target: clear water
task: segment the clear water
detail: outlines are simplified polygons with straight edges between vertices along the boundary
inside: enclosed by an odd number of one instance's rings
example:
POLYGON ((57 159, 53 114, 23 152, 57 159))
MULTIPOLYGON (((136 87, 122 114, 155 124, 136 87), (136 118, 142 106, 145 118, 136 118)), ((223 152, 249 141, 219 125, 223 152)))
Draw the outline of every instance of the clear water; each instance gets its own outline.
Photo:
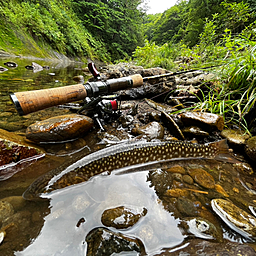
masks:
MULTIPOLYGON (((112 174, 95 176, 90 181, 52 193, 46 201, 27 201, 10 217, 10 221, 1 227, 6 229, 6 236, 0 247, 0 255, 22 255, 26 256, 61 255, 67 256, 74 255, 86 255, 87 245, 85 241, 86 236, 94 227, 102 227, 101 216, 104 210, 115 207, 124 206, 139 209, 145 208, 149 211, 137 224, 126 230, 121 230, 110 229, 130 236, 139 238, 143 243, 149 256, 154 255, 161 252, 163 248, 175 249, 182 246, 186 248, 187 235, 183 234, 179 226, 181 219, 186 216, 177 216, 174 212, 165 210, 172 202, 161 193, 161 188, 168 188, 168 180, 163 176, 158 183, 151 176, 152 171, 156 174, 165 172, 166 166, 158 169, 129 172, 121 175, 112 174), (82 217, 85 221, 78 228, 77 224, 82 217)), ((74 84, 72 78, 76 75, 83 75, 81 68, 86 66, 81 63, 57 63, 40 60, 33 60, 42 66, 46 65, 51 68, 34 74, 31 70, 24 69, 26 65, 31 65, 32 60, 17 58, 11 61, 18 63, 18 67, 14 69, 10 68, 7 72, 0 73, 0 128, 24 136, 27 125, 51 116, 64 114, 65 110, 57 108, 48 109, 22 117, 18 115, 9 97, 9 93, 13 92, 55 87, 74 84)), ((29 165, 7 180, 0 182, 0 200, 7 197, 21 196, 26 189, 36 178, 68 161, 74 161, 103 147, 95 137, 96 130, 78 141, 68 143, 44 145, 47 153, 45 158, 29 165)), ((256 198, 255 195, 249 193, 239 182, 239 173, 230 164, 187 162, 178 162, 188 168, 202 167, 207 168, 216 181, 220 183, 230 195, 230 199, 243 206, 245 201, 252 206, 256 198), (234 187, 238 187, 239 193, 232 191, 234 187)), ((210 217, 223 229, 225 240, 238 242, 246 241, 230 230, 216 217, 210 217)), ((214 190, 212 194, 199 194, 197 198, 207 209, 206 213, 212 216, 209 203, 216 195, 214 190)), ((0 66, 4 66, 3 63, 8 59, 0 59, 0 66)), ((121 255, 136 255, 136 253, 126 253, 121 255)))

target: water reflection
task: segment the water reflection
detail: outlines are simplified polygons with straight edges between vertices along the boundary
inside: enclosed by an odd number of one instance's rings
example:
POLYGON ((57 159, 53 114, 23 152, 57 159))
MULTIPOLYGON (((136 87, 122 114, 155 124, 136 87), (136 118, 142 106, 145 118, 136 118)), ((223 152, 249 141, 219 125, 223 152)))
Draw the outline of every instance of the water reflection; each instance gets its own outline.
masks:
MULTIPOLYGON (((73 77, 77 75, 85 75, 80 69, 86 64, 77 62, 64 62, 44 60, 39 60, 16 58, 13 61, 19 65, 15 68, 7 67, 8 70, 0 74, 0 93, 1 97, 0 106, 0 128, 10 131, 24 131, 28 126, 36 121, 53 116, 54 115, 63 114, 63 110, 59 111, 55 108, 51 108, 47 110, 20 117, 17 112, 9 96, 12 93, 17 92, 51 88, 75 84, 73 77), (45 69, 39 72, 34 73, 33 70, 27 70, 25 67, 33 62, 33 61, 42 66, 48 66, 50 69, 45 69)), ((0 66, 4 67, 5 59, 0 58, 0 66)))
POLYGON ((87 246, 85 242, 85 237, 93 228, 102 226, 101 217, 103 210, 120 206, 130 206, 140 208, 145 207, 148 211, 138 224, 127 230, 122 230, 122 234, 138 237, 143 242, 148 253, 159 252, 163 247, 167 247, 171 248, 180 244, 184 238, 178 227, 179 220, 166 211, 155 193, 154 189, 150 188, 147 178, 148 171, 124 175, 97 176, 88 182, 83 184, 68 188, 55 193, 51 197, 50 206, 51 210, 50 214, 45 217, 45 223, 40 234, 31 245, 21 252, 15 254, 27 256, 32 255, 85 255, 87 246), (82 217, 85 221, 77 227, 77 224, 82 217))
MULTIPOLYGON (((228 199, 242 209, 255 215, 255 209, 256 195, 250 192, 256 187, 252 176, 240 175, 247 178, 241 182, 238 169, 230 164, 221 164, 217 162, 203 162, 196 161, 188 163, 181 161, 180 165, 186 167, 184 173, 174 173, 163 171, 161 166, 153 171, 145 170, 125 173, 121 175, 97 176, 88 182, 77 185, 52 194, 48 206, 47 202, 27 202, 23 208, 16 211, 9 219, 10 223, 3 223, 2 227, 14 227, 0 246, 0 255, 13 255, 14 250, 16 255, 85 255, 87 249, 86 236, 94 227, 102 227, 101 218, 103 211, 110 208, 125 206, 138 209, 147 208, 147 214, 141 218, 139 222, 127 230, 120 230, 123 234, 139 238, 144 244, 147 252, 152 255, 158 253, 164 248, 173 248, 173 252, 179 248, 183 248, 187 256, 190 249, 184 248, 190 243, 195 251, 201 240, 196 240, 194 234, 183 232, 188 227, 180 225, 186 221, 193 224, 194 217, 203 218, 203 224, 207 225, 209 220, 219 232, 215 237, 219 247, 227 241, 244 242, 247 241, 215 216, 210 205, 211 200, 215 198, 228 199), (198 180, 194 181, 189 173, 190 169, 203 168, 214 177, 215 185, 214 189, 205 189, 198 180), (184 195, 174 195, 182 191, 186 193, 184 195)), ((45 110, 22 117, 18 116, 17 112, 9 98, 9 93, 13 92, 63 86, 73 84, 73 76, 82 74, 79 69, 83 64, 74 63, 61 68, 55 63, 50 64, 41 60, 35 61, 42 65, 49 65, 50 69, 34 73, 30 70, 26 70, 25 66, 31 64, 31 60, 15 59, 19 66, 15 69, 9 68, 7 72, 0 73, 0 127, 9 131, 24 132, 27 126, 39 120, 66 113, 63 109, 53 108, 45 110)), ((73 162, 75 157, 80 158, 101 148, 93 132, 87 137, 79 139, 73 142, 51 145, 42 145, 46 150, 48 156, 39 163, 35 163, 6 181, 2 181, 0 186, 1 198, 9 196, 20 196, 31 183, 39 176, 59 166, 69 159, 73 162)), ((125 253, 122 255, 136 255, 133 253, 125 253)), ((5 60, 0 59, 0 67, 5 60)), ((116 231, 113 227, 109 229, 116 231)))

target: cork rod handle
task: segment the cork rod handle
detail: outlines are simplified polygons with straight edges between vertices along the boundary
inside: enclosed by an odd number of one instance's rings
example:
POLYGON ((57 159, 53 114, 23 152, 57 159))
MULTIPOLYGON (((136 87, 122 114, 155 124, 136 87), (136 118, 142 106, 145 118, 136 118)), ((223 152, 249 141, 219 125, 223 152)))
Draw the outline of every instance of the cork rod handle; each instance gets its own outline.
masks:
POLYGON ((18 92, 10 95, 11 98, 17 110, 20 115, 25 115, 40 110, 59 105, 75 101, 84 99, 87 95, 86 89, 83 84, 78 84, 62 87, 47 89, 37 90, 22 92, 18 92))

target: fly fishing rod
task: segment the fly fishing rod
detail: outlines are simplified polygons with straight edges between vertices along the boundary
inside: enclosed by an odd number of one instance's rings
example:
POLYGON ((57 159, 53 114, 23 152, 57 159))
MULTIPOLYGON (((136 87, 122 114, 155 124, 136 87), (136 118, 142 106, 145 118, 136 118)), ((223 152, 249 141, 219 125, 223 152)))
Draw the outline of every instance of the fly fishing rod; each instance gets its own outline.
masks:
POLYGON ((106 95, 117 91, 126 89, 135 88, 143 85, 143 82, 155 79, 172 76, 195 71, 195 70, 182 71, 169 73, 147 77, 143 77, 139 74, 129 76, 115 79, 109 79, 105 81, 100 80, 98 71, 93 63, 89 63, 88 67, 94 77, 98 81, 94 82, 87 82, 84 84, 78 84, 55 88, 36 90, 20 92, 11 93, 10 96, 11 99, 14 104, 19 115, 23 116, 24 115, 51 107, 60 105, 76 101, 83 100, 87 97, 96 98, 102 95, 106 95))

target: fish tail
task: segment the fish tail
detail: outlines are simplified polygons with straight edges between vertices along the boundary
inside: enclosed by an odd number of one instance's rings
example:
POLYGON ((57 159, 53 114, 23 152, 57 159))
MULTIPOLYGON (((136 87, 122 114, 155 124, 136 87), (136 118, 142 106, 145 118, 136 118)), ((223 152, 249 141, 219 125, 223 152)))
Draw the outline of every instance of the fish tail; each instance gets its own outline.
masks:
POLYGON ((210 143, 208 145, 213 147, 218 150, 216 156, 214 158, 215 160, 232 163, 241 163, 240 161, 235 158, 231 155, 229 147, 227 141, 227 139, 224 139, 219 141, 210 143))

